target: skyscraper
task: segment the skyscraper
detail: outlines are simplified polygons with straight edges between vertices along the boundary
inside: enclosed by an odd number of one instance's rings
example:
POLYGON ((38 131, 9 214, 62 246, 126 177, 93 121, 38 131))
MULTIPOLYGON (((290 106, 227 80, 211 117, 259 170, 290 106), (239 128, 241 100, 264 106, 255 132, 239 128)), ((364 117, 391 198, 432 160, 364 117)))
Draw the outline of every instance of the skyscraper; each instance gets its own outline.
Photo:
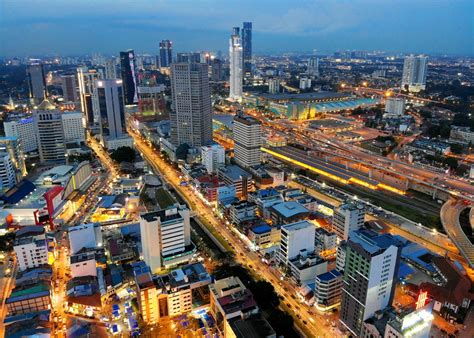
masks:
POLYGON ((98 120, 98 108, 96 105, 96 100, 92 99, 95 91, 95 86, 96 80, 103 79, 103 74, 99 71, 95 69, 90 69, 87 67, 78 67, 77 70, 79 93, 81 104, 81 110, 84 114, 86 119, 86 125, 89 126, 93 124, 98 120))
POLYGON ((137 82, 136 66, 135 55, 133 50, 129 50, 124 52, 120 52, 121 77, 123 82, 124 103, 127 105, 130 105, 138 103, 137 82))
POLYGON ((411 92, 418 92, 426 88, 426 83, 427 61, 428 57, 423 55, 417 56, 411 55, 406 57, 405 56, 401 86, 403 90, 407 88, 411 92))
POLYGON ((339 207, 334 210, 334 213, 332 223, 333 230, 336 234, 340 240, 347 240, 351 231, 359 230, 363 226, 364 222, 365 213, 362 207, 354 203, 345 203, 339 207))
POLYGON ((319 76, 319 62, 318 58, 314 57, 311 57, 308 61, 307 70, 307 74, 310 76, 319 76))
POLYGON ((250 167, 261 163, 261 152, 260 148, 262 144, 261 137, 262 137, 261 124, 258 120, 250 116, 239 114, 234 117, 233 131, 234 143, 234 159, 236 163, 244 167, 250 167))
POLYGON ((117 79, 116 60, 114 56, 113 58, 107 59, 105 63, 105 78, 108 79, 117 79))
POLYGON ((249 79, 252 74, 252 22, 244 22, 242 30, 242 37, 243 59, 243 71, 245 79, 249 79))
POLYGON ((200 63, 201 56, 199 52, 182 52, 177 54, 177 63, 200 63))
POLYGON ((169 67, 172 62, 172 42, 169 40, 162 40, 159 44, 159 67, 169 67))
POLYGON ((95 87, 96 92, 95 95, 99 109, 99 118, 100 136, 102 144, 107 147, 108 142, 110 141, 127 135, 124 109, 122 80, 118 79, 109 79, 105 80, 97 80, 95 87))
POLYGON ((340 318, 340 322, 355 336, 360 336, 364 321, 373 316, 376 311, 384 309, 392 303, 394 292, 395 283, 397 276, 401 252, 400 243, 391 234, 378 234, 372 231, 364 230, 358 230, 350 233, 346 251, 346 261, 344 272, 340 318))
POLYGON ((38 110, 34 111, 33 115, 35 119, 36 129, 40 159, 41 163, 64 163, 66 159, 65 155, 66 151, 63 129, 62 123, 61 112, 57 109, 50 109, 46 110, 38 110))
POLYGON ((35 63, 27 66, 27 76, 30 98, 35 104, 40 103, 47 95, 46 81, 45 77, 44 68, 43 64, 39 63, 35 63))
POLYGON ((230 94, 229 96, 231 99, 240 100, 242 96, 243 56, 242 57, 243 52, 240 35, 239 34, 239 27, 233 27, 233 33, 230 38, 229 43, 230 67, 230 94))
POLYGON ((74 75, 62 75, 61 77, 61 81, 63 94, 63 98, 65 102, 76 102, 77 100, 77 93, 76 76, 74 75))
POLYGON ((171 85, 173 108, 170 114, 171 126, 171 141, 174 145, 178 146, 185 143, 192 147, 197 147, 209 144, 212 140, 212 116, 210 92, 208 74, 208 65, 199 63, 175 63, 171 65, 171 85))

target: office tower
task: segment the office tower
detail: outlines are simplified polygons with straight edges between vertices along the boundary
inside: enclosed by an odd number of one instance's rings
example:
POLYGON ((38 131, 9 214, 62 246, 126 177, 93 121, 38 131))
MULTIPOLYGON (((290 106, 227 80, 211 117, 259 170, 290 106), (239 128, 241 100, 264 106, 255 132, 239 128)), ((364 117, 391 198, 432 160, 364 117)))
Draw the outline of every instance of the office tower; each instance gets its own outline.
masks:
POLYGON ((14 245, 14 249, 17 259, 20 271, 48 264, 48 246, 44 231, 41 227, 27 227, 18 231, 17 231, 14 245))
POLYGON ((427 61, 428 57, 423 55, 417 56, 412 55, 405 57, 402 76, 401 89, 403 90, 407 89, 411 92, 418 92, 426 88, 426 83, 427 61))
POLYGON ((314 293, 315 307, 320 311, 328 311, 338 307, 340 303, 341 299, 343 280, 343 276, 338 270, 334 269, 334 270, 317 275, 315 279, 314 293))
POLYGON ((61 116, 64 136, 64 140, 66 143, 71 142, 85 142, 85 131, 83 123, 83 114, 80 112, 76 112, 70 111, 72 112, 64 112, 61 116))
POLYGON ((170 66, 172 62, 172 42, 169 40, 162 40, 159 44, 159 67, 170 67, 170 66))
POLYGON ((302 91, 303 90, 311 88, 311 79, 306 77, 302 77, 300 78, 299 87, 302 91))
POLYGON ((126 123, 125 119, 122 80, 118 79, 108 79, 106 80, 100 80, 96 81, 95 90, 95 96, 99 110, 99 118, 100 138, 103 146, 109 149, 113 148, 112 143, 116 140, 128 136, 126 129, 126 123))
POLYGON ((140 225, 142 248, 145 263, 149 266, 152 272, 180 263, 188 261, 194 252, 190 232, 190 214, 188 209, 174 206, 165 209, 140 215, 140 225))
POLYGON ((24 153, 28 153, 37 150, 38 148, 34 118, 27 116, 22 117, 13 119, 6 120, 3 124, 6 137, 17 137, 21 141, 21 145, 24 153))
POLYGON ((279 79, 269 79, 268 81, 269 89, 269 93, 273 94, 278 93, 279 93, 280 89, 280 83, 279 79))
POLYGON ((178 53, 177 56, 177 63, 200 63, 201 56, 200 53, 196 52, 187 52, 183 53, 178 53))
POLYGON ((45 73, 43 64, 39 63, 35 63, 27 66, 27 76, 30 98, 35 104, 40 103, 47 95, 47 91, 45 73))
POLYGON ((240 100, 242 96, 243 57, 242 55, 243 51, 241 43, 241 39, 239 35, 239 30, 238 26, 233 28, 233 33, 230 38, 229 43, 230 69, 230 93, 229 98, 236 100, 240 100))
POLYGON ((121 77, 123 82, 123 86, 124 102, 126 105, 130 105, 138 103, 137 82, 136 66, 135 55, 133 50, 129 50, 124 52, 120 52, 121 77))
POLYGON ((260 148, 262 145, 262 134, 260 121, 252 117, 239 114, 234 117, 233 131, 234 145, 234 159, 236 163, 244 167, 249 167, 261 164, 261 152, 260 148))
POLYGON ((27 174, 25 162, 25 158, 23 149, 21 139, 16 136, 9 137, 0 137, 0 152, 9 154, 14 169, 17 182, 21 180, 21 178, 27 174))
POLYGON ((404 99, 400 97, 401 98, 387 98, 385 102, 385 112, 389 114, 397 116, 401 116, 404 114, 405 108, 405 103, 404 99))
POLYGON ((139 112, 153 112, 161 115, 165 111, 166 107, 166 103, 164 95, 165 85, 151 85, 149 86, 138 86, 139 108, 139 112))
POLYGON ((98 119, 98 108, 96 105, 96 101, 93 97, 95 90, 95 81, 103 78, 103 74, 95 69, 90 69, 87 67, 78 67, 77 70, 79 93, 81 104, 81 110, 84 114, 86 119, 86 125, 89 126, 93 125, 98 119))
POLYGON ((200 63, 177 63, 171 65, 171 85, 173 108, 170 114, 171 129, 170 131, 172 143, 177 146, 185 143, 192 147, 197 147, 209 144, 212 140, 212 120, 210 92, 208 74, 208 66, 200 63))
POLYGON ((250 79, 252 74, 252 22, 244 22, 242 30, 242 41, 243 63, 243 74, 246 79, 250 79))
POLYGON ((316 77, 319 76, 319 62, 318 58, 315 57, 311 57, 308 61, 307 70, 307 74, 310 76, 316 77))
POLYGON ((62 122, 62 113, 58 110, 35 110, 33 114, 36 126, 36 137, 37 135, 39 153, 41 162, 54 163, 61 163, 65 162, 66 158, 65 156, 66 152, 62 122))
POLYGON ((9 154, 6 152, 1 151, 0 154, 0 190, 5 191, 13 187, 17 182, 15 171, 12 160, 9 154))
POLYGON ((351 231, 358 230, 363 226, 365 214, 362 206, 350 202, 342 205, 334 210, 334 213, 332 223, 332 228, 340 240, 347 240, 351 231))
POLYGON ((280 248, 277 254, 277 258, 281 263, 286 264, 291 260, 299 256, 302 252, 313 253, 315 249, 315 227, 312 223, 305 221, 299 221, 295 223, 285 225, 281 227, 281 239, 280 248))
POLYGON ((117 77, 116 60, 114 56, 113 58, 107 59, 105 63, 105 79, 115 79, 119 78, 117 77))
POLYGON ((360 336, 364 321, 374 315, 376 311, 382 310, 391 305, 398 271, 401 249, 401 243, 389 234, 380 235, 372 231, 365 230, 351 231, 347 244, 342 293, 340 316, 340 322, 355 336, 360 336))
POLYGON ((62 75, 61 78, 61 82, 63 94, 63 98, 65 102, 76 102, 77 100, 77 95, 76 76, 74 75, 62 75))
POLYGON ((211 63, 211 81, 216 82, 222 81, 223 77, 222 61, 220 59, 214 58, 211 63))
POLYGON ((225 164, 225 149, 221 145, 217 145, 203 146, 201 148, 201 153, 202 163, 206 168, 209 174, 216 173, 219 167, 225 164))

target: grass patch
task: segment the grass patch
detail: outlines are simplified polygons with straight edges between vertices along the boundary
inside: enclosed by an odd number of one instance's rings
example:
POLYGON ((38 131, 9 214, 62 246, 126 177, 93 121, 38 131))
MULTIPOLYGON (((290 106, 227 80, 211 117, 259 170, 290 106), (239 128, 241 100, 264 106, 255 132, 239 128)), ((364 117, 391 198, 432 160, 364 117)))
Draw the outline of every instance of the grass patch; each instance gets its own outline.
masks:
POLYGON ((175 203, 175 201, 168 191, 163 188, 158 188, 155 193, 155 196, 157 204, 159 205, 161 209, 165 209, 169 207, 175 203))

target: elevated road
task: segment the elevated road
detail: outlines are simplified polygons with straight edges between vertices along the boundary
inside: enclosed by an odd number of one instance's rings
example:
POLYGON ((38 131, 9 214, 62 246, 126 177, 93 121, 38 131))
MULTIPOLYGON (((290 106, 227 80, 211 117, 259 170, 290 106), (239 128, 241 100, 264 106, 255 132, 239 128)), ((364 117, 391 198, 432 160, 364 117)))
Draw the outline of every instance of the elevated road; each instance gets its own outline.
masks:
MULTIPOLYGON (((472 208, 472 205, 464 203, 464 202, 457 199, 451 198, 441 207, 441 222, 447 234, 457 246, 459 250, 466 259, 470 267, 474 269, 474 245, 470 241, 462 229, 460 223, 460 215, 462 211, 468 208, 472 208)), ((473 208, 471 210, 471 217, 473 208)), ((472 223, 472 216, 471 221, 472 223)))

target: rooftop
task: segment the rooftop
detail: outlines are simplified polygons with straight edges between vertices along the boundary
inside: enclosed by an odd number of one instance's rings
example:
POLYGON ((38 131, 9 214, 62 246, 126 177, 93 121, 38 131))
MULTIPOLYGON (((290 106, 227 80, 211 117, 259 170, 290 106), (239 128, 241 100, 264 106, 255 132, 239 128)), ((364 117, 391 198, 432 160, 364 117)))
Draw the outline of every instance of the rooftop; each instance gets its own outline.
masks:
POLYGON ((309 213, 309 210, 299 203, 295 201, 287 201, 289 202, 284 202, 276 204, 271 207, 272 209, 283 217, 286 218, 290 218, 301 214, 305 214, 309 213))
POLYGON ((403 244, 390 234, 379 234, 373 231, 367 230, 359 230, 357 231, 351 231, 349 238, 349 242, 360 245, 363 249, 372 255, 375 255, 383 251, 391 246, 395 246, 399 247, 403 244))
POLYGON ((316 276, 316 279, 318 279, 325 282, 328 282, 342 276, 342 275, 338 270, 334 269, 330 271, 316 276))
POLYGON ((250 178, 253 176, 252 175, 243 169, 235 165, 229 165, 231 166, 226 166, 219 169, 219 172, 223 173, 228 178, 233 181, 237 181, 242 179, 244 177, 250 178))
POLYGON ((314 227, 314 225, 308 221, 306 220, 302 220, 304 221, 299 221, 294 223, 288 224, 283 226, 282 229, 284 229, 288 232, 296 231, 307 228, 308 227, 314 227))
POLYGON ((232 330, 237 338, 254 338, 271 337, 276 336, 275 332, 268 322, 259 314, 257 315, 253 315, 245 319, 238 317, 229 323, 232 330))

